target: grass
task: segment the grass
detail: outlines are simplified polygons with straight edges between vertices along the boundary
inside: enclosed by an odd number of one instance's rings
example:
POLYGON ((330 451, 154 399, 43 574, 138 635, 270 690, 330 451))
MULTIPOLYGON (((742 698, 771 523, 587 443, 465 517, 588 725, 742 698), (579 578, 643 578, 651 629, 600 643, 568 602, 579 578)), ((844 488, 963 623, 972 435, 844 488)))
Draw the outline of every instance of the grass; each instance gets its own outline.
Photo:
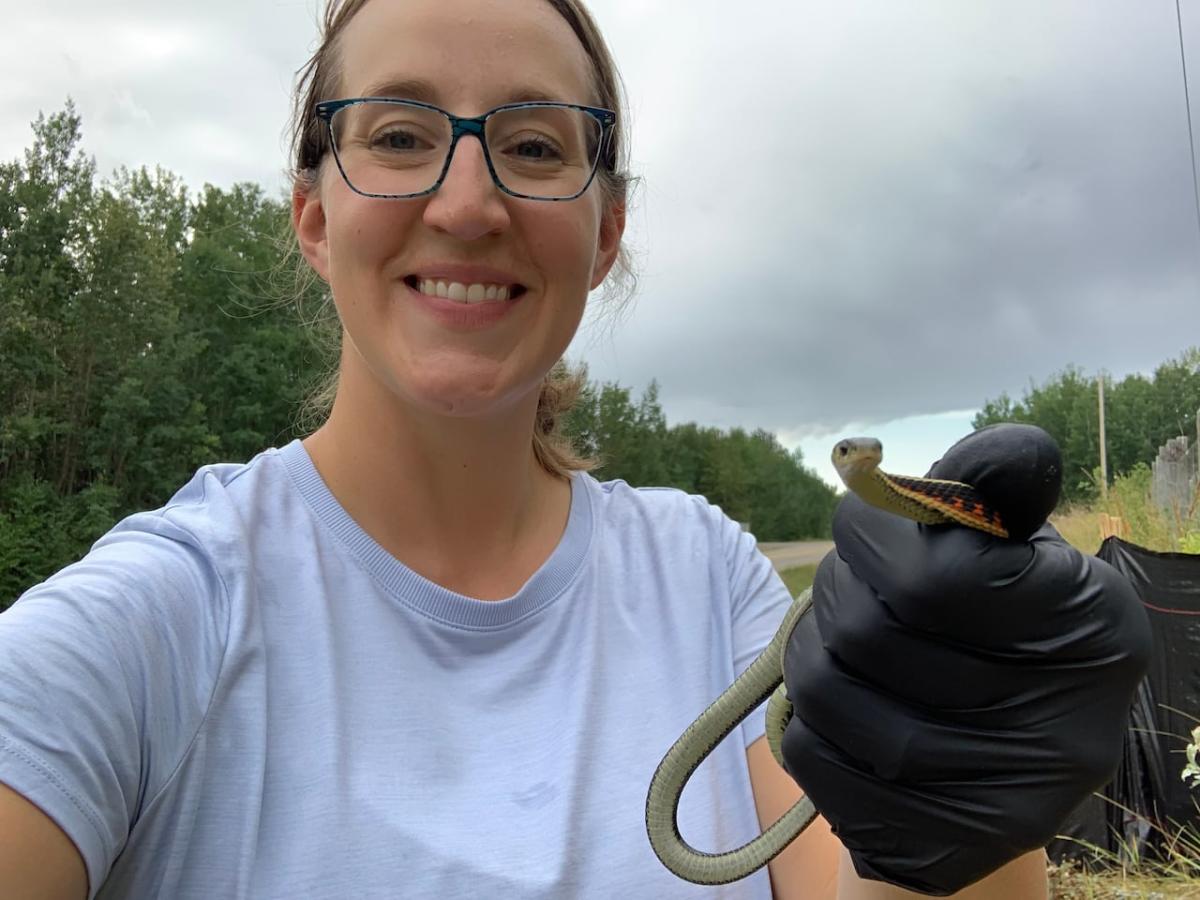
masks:
POLYGON ((790 596, 795 597, 812 584, 817 567, 816 563, 786 569, 779 573, 789 590, 790 596))
POLYGON ((1116 478, 1105 499, 1086 506, 1068 508, 1051 516, 1051 521, 1066 540, 1084 552, 1094 554, 1101 544, 1100 522, 1102 514, 1119 518, 1125 526, 1124 539, 1147 549, 1158 551, 1200 553, 1200 497, 1187 508, 1166 512, 1154 505, 1150 498, 1151 471, 1147 466, 1138 466, 1131 472, 1116 478))
POLYGON ((1200 835, 1192 824, 1181 827, 1169 832, 1158 826, 1151 826, 1158 845, 1156 859, 1139 859, 1132 849, 1121 855, 1091 847, 1088 865, 1079 864, 1049 865, 1048 870, 1052 900, 1125 900, 1129 898, 1143 898, 1147 900, 1181 900, 1186 897, 1200 899, 1200 835))
POLYGON ((1051 888, 1050 897, 1054 900, 1200 900, 1200 881, 1182 875, 1158 875, 1117 870, 1091 873, 1076 867, 1051 865, 1048 870, 1051 888))

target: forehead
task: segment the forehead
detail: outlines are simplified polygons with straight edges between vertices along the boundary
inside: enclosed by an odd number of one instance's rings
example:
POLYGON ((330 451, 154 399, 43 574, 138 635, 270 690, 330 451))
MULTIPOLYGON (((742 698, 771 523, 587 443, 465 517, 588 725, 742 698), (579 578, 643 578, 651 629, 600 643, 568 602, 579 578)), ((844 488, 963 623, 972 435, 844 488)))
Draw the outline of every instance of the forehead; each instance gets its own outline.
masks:
POLYGON ((541 97, 590 105, 595 102, 590 60, 568 22, 544 0, 370 0, 348 24, 337 46, 342 66, 343 96, 379 95, 387 85, 425 82, 428 96, 414 97, 443 106, 459 114, 475 114, 502 103, 541 97))

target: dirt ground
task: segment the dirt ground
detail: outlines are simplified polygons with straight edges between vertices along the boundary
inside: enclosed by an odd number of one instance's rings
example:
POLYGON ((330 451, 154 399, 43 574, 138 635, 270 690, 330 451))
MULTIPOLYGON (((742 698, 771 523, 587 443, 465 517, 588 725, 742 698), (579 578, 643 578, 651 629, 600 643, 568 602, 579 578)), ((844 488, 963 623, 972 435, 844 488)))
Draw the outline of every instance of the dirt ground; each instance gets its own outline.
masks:
POLYGON ((798 542, 775 543, 767 542, 761 543, 757 546, 772 562, 778 572, 786 569, 819 562, 834 545, 832 541, 802 541, 798 542))

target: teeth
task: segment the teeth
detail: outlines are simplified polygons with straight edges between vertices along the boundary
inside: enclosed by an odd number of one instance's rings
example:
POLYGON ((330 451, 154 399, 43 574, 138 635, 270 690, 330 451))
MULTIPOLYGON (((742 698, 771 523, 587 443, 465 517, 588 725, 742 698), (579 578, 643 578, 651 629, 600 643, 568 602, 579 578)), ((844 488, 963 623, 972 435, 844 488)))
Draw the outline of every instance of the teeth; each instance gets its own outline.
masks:
POLYGON ((419 280, 419 290, 424 294, 467 304, 476 304, 486 301, 507 301, 510 295, 510 286, 476 284, 466 285, 456 282, 437 281, 430 279, 419 280))

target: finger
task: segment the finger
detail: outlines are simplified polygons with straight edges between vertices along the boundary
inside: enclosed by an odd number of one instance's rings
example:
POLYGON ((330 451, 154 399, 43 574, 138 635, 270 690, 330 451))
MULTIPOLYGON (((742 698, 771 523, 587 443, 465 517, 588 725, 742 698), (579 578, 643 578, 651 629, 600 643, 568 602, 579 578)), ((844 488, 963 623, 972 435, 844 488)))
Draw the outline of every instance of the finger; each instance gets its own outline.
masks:
MULTIPOLYGON (((886 780, 913 783, 951 782, 978 777, 980 772, 994 770, 997 759, 1005 760, 1011 771, 1037 775, 1058 760, 1057 747, 1046 748, 1027 738, 1039 731, 1038 716, 1045 716, 1045 704, 1037 698, 1004 692, 994 707, 978 707, 955 712, 938 707, 933 700, 914 702, 907 684, 898 691, 880 687, 850 672, 820 645, 822 636, 812 616, 805 616, 793 631, 785 664, 785 684, 795 715, 822 736, 833 741, 860 766, 886 780)), ((1044 696, 1049 692, 1035 684, 1033 690, 1044 696)))
POLYGON ((959 526, 922 526, 848 497, 839 507, 834 520, 834 536, 839 556, 872 588, 900 622, 912 628, 937 633, 998 650, 1018 641, 1043 639, 1053 633, 1050 619, 1056 598, 1069 595, 1070 586, 1079 579, 1078 554, 1062 541, 1047 538, 1025 543, 997 539, 976 530, 959 526))
POLYGON ((899 621, 888 606, 844 561, 836 560, 819 568, 814 580, 812 616, 816 619, 822 646, 845 669, 867 683, 912 702, 927 704, 949 713, 956 710, 975 710, 1009 702, 1013 696, 1044 691, 1046 683, 1043 674, 1023 660, 1015 661, 1010 651, 996 652, 927 630, 915 630, 899 621))

